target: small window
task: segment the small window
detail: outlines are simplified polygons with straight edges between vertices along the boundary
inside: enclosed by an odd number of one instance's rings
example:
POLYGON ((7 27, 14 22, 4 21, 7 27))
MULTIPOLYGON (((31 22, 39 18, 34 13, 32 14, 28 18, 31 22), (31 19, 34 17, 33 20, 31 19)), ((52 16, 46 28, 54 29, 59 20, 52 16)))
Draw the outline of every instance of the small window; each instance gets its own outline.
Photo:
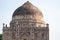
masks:
POLYGON ((31 40, 33 40, 32 38, 31 40))
POLYGON ((44 33, 42 33, 42 37, 44 37, 44 33))
POLYGON ((26 25, 24 24, 23 24, 24 26, 26 25))
POLYGON ((24 40, 26 40, 25 38, 24 40))
POLYGON ((33 27, 33 24, 32 25, 33 27))

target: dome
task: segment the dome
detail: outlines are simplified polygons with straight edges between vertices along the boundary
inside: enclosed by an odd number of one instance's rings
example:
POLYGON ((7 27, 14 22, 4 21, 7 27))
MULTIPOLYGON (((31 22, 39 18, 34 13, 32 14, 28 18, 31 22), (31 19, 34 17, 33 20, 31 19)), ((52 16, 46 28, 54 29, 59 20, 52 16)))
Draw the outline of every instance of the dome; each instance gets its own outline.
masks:
POLYGON ((41 16, 42 18, 43 16, 43 15, 41 11, 36 7, 33 5, 28 1, 25 3, 14 11, 13 16, 20 15, 37 15, 37 14, 41 16))
POLYGON ((12 16, 12 23, 18 23, 18 24, 23 26, 20 27, 25 27, 23 25, 25 25, 26 23, 27 27, 32 26, 38 27, 40 25, 42 27, 46 26, 45 25, 45 23, 42 12, 36 7, 28 1, 21 6, 17 8, 14 12, 12 16))

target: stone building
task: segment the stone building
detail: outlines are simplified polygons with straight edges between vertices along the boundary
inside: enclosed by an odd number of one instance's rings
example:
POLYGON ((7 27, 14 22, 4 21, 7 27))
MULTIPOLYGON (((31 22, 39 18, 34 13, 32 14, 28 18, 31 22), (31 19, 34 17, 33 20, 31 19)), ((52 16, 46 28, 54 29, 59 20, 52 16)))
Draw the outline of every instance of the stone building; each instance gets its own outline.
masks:
POLYGON ((1 39, 6 40, 49 40, 49 25, 45 23, 42 12, 36 7, 28 1, 21 6, 17 8, 14 12, 12 16, 12 19, 10 23, 10 27, 7 27, 7 24, 5 27, 3 23, 3 38, 1 39))

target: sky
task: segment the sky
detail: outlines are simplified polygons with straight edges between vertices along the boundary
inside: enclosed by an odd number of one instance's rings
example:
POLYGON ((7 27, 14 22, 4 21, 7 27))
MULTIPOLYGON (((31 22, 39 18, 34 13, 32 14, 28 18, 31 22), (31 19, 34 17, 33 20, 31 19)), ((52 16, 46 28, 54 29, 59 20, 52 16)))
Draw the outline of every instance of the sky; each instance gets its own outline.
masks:
POLYGON ((3 25, 2 24, 4 23, 8 25, 9 27, 10 22, 12 19, 12 15, 15 10, 16 9, 26 2, 26 1, 30 1, 33 5, 39 8, 39 10, 41 10, 44 16, 44 18, 45 22, 49 24, 49 39, 52 40, 60 40, 60 0, 0 0, 0 33, 2 33, 3 25))

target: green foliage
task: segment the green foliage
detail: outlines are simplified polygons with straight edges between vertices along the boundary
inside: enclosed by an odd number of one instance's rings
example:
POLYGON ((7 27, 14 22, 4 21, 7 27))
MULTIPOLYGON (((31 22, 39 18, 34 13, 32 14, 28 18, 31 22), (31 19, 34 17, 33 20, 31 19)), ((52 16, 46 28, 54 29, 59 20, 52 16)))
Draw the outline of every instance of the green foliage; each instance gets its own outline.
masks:
POLYGON ((2 34, 0 34, 0 40, 2 40, 2 34))

